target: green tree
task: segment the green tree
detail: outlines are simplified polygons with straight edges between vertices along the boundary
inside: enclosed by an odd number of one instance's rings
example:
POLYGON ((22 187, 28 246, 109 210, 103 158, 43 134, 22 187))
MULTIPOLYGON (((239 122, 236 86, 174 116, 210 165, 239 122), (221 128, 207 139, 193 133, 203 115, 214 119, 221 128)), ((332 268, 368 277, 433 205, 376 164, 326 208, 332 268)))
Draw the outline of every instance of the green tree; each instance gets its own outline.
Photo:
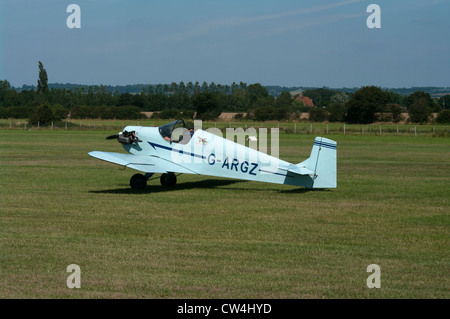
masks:
POLYGON ((272 96, 267 96, 269 97, 259 97, 253 104, 253 108, 254 108, 269 107, 267 106, 273 107, 277 104, 272 96))
POLYGON ((208 92, 202 92, 197 94, 193 98, 193 102, 192 100, 193 106, 197 112, 196 118, 203 120, 211 120, 217 118, 221 113, 219 106, 219 102, 216 94, 208 92))
POLYGON ((50 106, 46 103, 44 103, 36 108, 32 114, 29 120, 29 124, 32 125, 37 125, 44 126, 48 125, 54 120, 54 116, 50 106))
POLYGON ((430 104, 427 98, 423 97, 422 97, 415 99, 411 106, 410 104, 409 111, 409 113, 411 122, 415 123, 419 123, 422 124, 428 121, 431 111, 430 104))
POLYGON ((368 124, 372 123, 377 120, 377 112, 381 112, 389 101, 390 97, 389 93, 385 92, 380 88, 375 86, 366 86, 368 87, 363 87, 357 91, 355 93, 347 103, 347 113, 345 119, 347 123, 351 123, 368 124))
POLYGON ((403 105, 406 98, 405 96, 399 94, 392 91, 389 91, 390 99, 390 103, 395 104, 403 105))
POLYGON ((78 119, 95 118, 94 111, 95 111, 93 107, 83 106, 82 106, 77 105, 72 108, 70 113, 70 117, 74 119, 78 119))
POLYGON ((21 105, 20 96, 21 95, 14 90, 12 89, 8 89, 4 95, 4 100, 3 102, 4 106, 17 106, 21 105))
MULTIPOLYGON (((161 111, 158 118, 163 119, 177 119, 181 118, 182 114, 178 109, 170 108, 161 111)), ((154 118, 156 118, 155 116, 154 118)))
POLYGON ((277 107, 275 110, 274 118, 273 119, 278 121, 285 120, 289 119, 290 115, 288 106, 279 106, 281 107, 277 107))
POLYGON ((309 120, 315 122, 322 122, 327 120, 328 118, 328 114, 325 108, 317 107, 319 108, 313 107, 315 108, 311 108, 309 114, 309 120))
POLYGON ((53 120, 58 121, 67 118, 69 111, 61 105, 59 104, 55 104, 51 106, 51 110, 53 115, 53 120))
POLYGON ((259 107, 254 110, 254 119, 257 121, 261 121, 272 120, 276 117, 275 112, 276 114, 276 109, 272 106, 269 105, 265 106, 259 107))
POLYGON ((10 83, 6 80, 0 80, 0 106, 4 106, 4 102, 6 93, 11 89, 11 87, 10 83))
POLYGON ((38 94, 42 96, 43 95, 45 96, 48 92, 48 78, 47 73, 41 61, 38 62, 39 72, 39 77, 38 81, 37 90, 38 94))
POLYGON ((393 122, 396 123, 400 122, 402 119, 402 114, 401 116, 402 110, 402 109, 401 105, 393 103, 387 105, 388 111, 389 113, 390 111, 391 117, 393 122))
POLYGON ((245 87, 247 98, 249 101, 249 105, 251 105, 259 98, 265 98, 269 96, 269 94, 266 88, 260 84, 259 83, 255 83, 245 87))
POLYGON ((303 112, 309 112, 310 108, 310 107, 305 105, 303 102, 304 101, 294 99, 290 107, 290 112, 293 113, 297 113, 299 114, 303 112))
POLYGON ((141 109, 139 107, 133 106, 127 105, 129 106, 118 106, 112 107, 112 111, 114 115, 114 118, 123 120, 126 119, 140 119, 145 117, 145 115, 141 113, 141 109))
POLYGON ((293 101, 291 93, 287 91, 283 91, 277 98, 275 103, 276 107, 289 107, 292 105, 293 101))
POLYGON ((306 96, 313 100, 315 106, 328 106, 331 102, 331 97, 335 95, 338 92, 328 89, 324 88, 321 88, 317 89, 310 89, 303 91, 303 96, 306 96))
POLYGON ((412 105, 418 100, 421 100, 421 104, 425 104, 431 109, 435 108, 434 102, 429 93, 427 93, 423 91, 416 91, 408 96, 405 100, 405 106, 407 107, 408 111, 412 105))
POLYGON ((440 124, 446 124, 450 123, 450 109, 443 109, 438 115, 436 119, 436 122, 440 124))
POLYGON ((347 111, 347 107, 346 104, 342 103, 336 103, 336 102, 330 104, 327 109, 329 113, 329 121, 332 122, 343 122, 345 119, 345 115, 347 111))
POLYGON ((237 87, 233 89, 231 97, 231 110, 235 112, 238 111, 247 111, 250 105, 248 103, 248 99, 247 101, 245 90, 237 87))
POLYGON ((450 109, 450 94, 449 94, 442 96, 439 100, 439 104, 441 105, 443 109, 450 109))
POLYGON ((0 117, 3 118, 29 118, 30 114, 32 114, 34 110, 33 111, 33 107, 29 106, 11 106, 9 107, 0 107, 0 117))
POLYGON ((121 93, 118 99, 117 106, 121 106, 132 105, 133 103, 133 95, 132 95, 129 93, 121 93))
POLYGON ((333 103, 343 104, 347 103, 350 98, 349 99, 349 95, 344 92, 336 92, 335 94, 330 97, 330 104, 333 103))

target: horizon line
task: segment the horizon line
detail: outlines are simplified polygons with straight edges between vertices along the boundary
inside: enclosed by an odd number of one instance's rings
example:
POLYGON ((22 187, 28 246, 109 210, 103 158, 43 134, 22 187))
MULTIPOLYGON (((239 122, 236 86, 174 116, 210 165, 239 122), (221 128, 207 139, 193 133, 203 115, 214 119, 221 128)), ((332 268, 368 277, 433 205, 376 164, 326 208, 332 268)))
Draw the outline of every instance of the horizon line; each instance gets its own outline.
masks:
MULTIPOLYGON (((268 87, 274 86, 275 87, 298 88, 305 88, 344 89, 349 89, 360 88, 368 86, 374 86, 382 88, 402 89, 423 88, 446 88, 450 89, 450 85, 425 85, 403 86, 385 86, 373 84, 367 84, 356 86, 327 86, 291 85, 269 84, 263 84, 260 82, 249 83, 242 81, 237 82, 233 81, 231 84, 235 83, 239 85, 241 82, 247 85, 260 84, 261 86, 268 87)), ((196 82, 191 81, 185 82, 183 81, 178 82, 172 81, 173 82, 161 83, 144 83, 122 84, 85 84, 64 82, 52 82, 47 85, 61 85, 90 86, 99 86, 114 87, 137 86, 145 86, 166 85, 170 85, 173 83, 179 84, 183 82, 184 84, 191 83, 195 84, 196 83, 202 84, 206 82, 207 84, 226 85, 231 85, 213 81, 209 82, 203 81, 194 81, 196 82)), ((11 88, 19 89, 25 86, 34 87, 38 86, 35 84, 22 84, 21 86, 17 86, 11 85, 11 88)))

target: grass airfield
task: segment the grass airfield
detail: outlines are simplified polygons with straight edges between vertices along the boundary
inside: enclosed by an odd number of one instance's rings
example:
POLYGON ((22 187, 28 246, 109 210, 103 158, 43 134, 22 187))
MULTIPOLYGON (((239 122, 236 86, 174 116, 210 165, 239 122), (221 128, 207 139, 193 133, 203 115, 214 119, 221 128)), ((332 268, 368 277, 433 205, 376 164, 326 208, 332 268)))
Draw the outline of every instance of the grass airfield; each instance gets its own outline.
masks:
MULTIPOLYGON (((449 248, 450 204, 450 139, 416 136, 363 136, 325 135, 338 142, 338 189, 311 191, 290 186, 190 175, 179 175, 177 185, 171 189, 161 187, 157 174, 144 191, 134 191, 129 188, 129 178, 137 172, 88 157, 87 153, 92 150, 122 152, 122 148, 117 142, 104 139, 114 131, 0 130, 0 195, 1 201, 0 298, 450 298, 450 252, 449 248), (70 263, 81 267, 81 289, 68 289, 66 283, 70 263), (369 289, 365 283, 370 274, 366 270, 372 263, 381 267, 381 288, 369 289)), ((280 158, 296 164, 309 156, 315 135, 305 134, 280 134, 280 158)))

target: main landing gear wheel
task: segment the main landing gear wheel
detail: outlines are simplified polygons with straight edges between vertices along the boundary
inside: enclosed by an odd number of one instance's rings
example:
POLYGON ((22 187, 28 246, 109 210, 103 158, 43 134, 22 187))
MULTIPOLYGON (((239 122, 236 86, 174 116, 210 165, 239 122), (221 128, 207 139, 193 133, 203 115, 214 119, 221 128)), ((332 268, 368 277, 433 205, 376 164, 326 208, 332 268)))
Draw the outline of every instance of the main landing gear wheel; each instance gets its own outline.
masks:
POLYGON ((161 175, 160 179, 161 185, 165 186, 169 186, 171 187, 176 185, 177 179, 176 175, 173 173, 165 173, 161 175))
POLYGON ((132 189, 144 189, 147 185, 147 179, 144 175, 140 174, 136 174, 132 176, 130 180, 130 185, 132 189))

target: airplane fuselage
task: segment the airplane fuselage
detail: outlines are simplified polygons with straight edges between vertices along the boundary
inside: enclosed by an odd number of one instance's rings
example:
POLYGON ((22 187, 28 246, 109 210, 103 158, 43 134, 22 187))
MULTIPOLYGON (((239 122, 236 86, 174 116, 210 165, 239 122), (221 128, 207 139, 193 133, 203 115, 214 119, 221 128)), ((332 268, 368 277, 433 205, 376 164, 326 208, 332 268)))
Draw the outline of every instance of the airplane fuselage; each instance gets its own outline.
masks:
POLYGON ((171 143, 160 135, 157 127, 128 126, 123 130, 134 131, 142 142, 131 144, 123 144, 124 149, 131 154, 153 156, 157 156, 190 169, 197 174, 257 181, 311 187, 314 180, 308 175, 298 176, 287 171, 292 164, 267 154, 237 143, 203 130, 197 130, 187 144, 171 143))
POLYGON ((191 133, 185 128, 183 120, 178 120, 159 127, 127 126, 121 133, 107 137, 107 139, 117 138, 129 154, 96 151, 88 153, 93 157, 144 172, 146 177, 137 173, 130 181, 130 185, 145 186, 149 175, 156 173, 161 173, 161 184, 166 185, 173 185, 177 182, 174 173, 182 173, 204 175, 290 185, 303 186, 307 188, 333 188, 337 186, 336 177, 336 160, 337 142, 317 136, 309 158, 298 164, 293 164, 259 151, 255 148, 246 146, 207 131, 199 129, 191 133), (184 125, 175 129, 178 124, 184 125), (171 177, 166 181, 167 176, 171 177))

